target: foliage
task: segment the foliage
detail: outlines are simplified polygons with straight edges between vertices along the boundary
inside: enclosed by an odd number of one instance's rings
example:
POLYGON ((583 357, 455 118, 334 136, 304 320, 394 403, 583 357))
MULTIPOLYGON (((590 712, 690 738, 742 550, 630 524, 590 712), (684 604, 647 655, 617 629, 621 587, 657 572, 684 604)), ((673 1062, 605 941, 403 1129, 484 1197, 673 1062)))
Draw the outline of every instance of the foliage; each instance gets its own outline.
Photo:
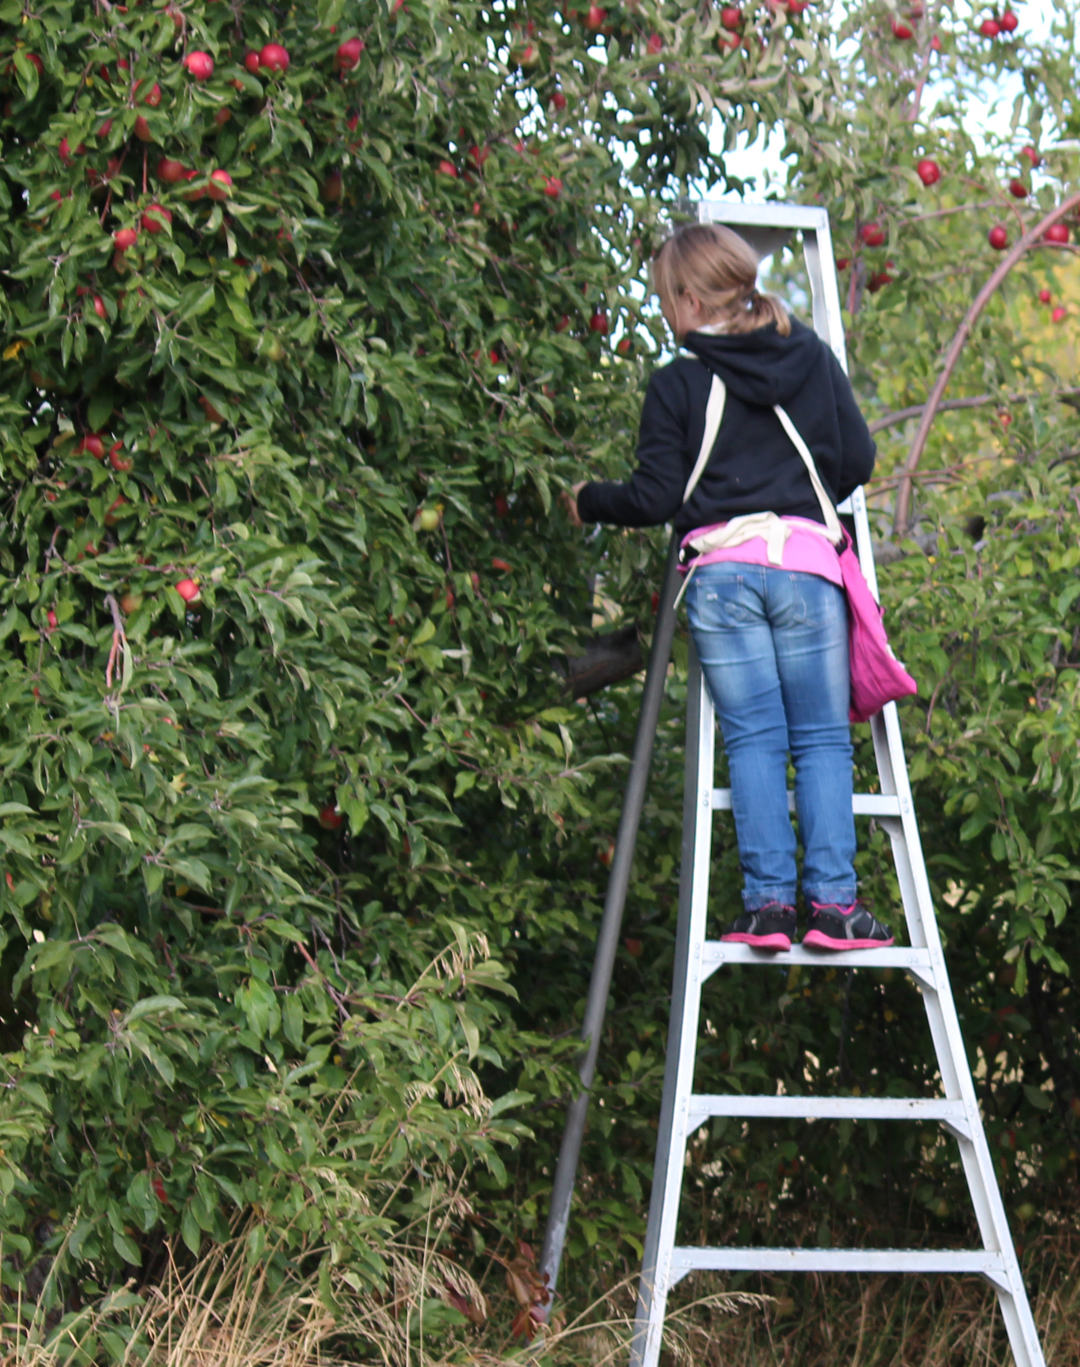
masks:
MULTIPOLYGON (((560 484, 627 469, 646 368, 663 356, 659 322, 643 302, 646 263, 677 195, 725 181, 724 151, 765 129, 785 136, 795 197, 828 204, 841 258, 854 378, 871 417, 924 400, 941 350, 994 262, 989 224, 1037 212, 1004 188, 1016 174, 1045 209, 1074 182, 1071 9, 1051 44, 983 40, 947 8, 931 6, 902 43, 882 6, 748 8, 736 33, 718 11, 643 1, 610 7, 598 32, 584 12, 432 0, 324 0, 307 8, 0 1, 0 271, 2 827, 0 1015, 7 1083, 0 1095, 5 1285, 34 1293, 66 1238, 63 1298, 163 1273, 166 1241, 181 1260, 249 1220, 251 1260, 284 1278, 334 1264, 369 1288, 385 1278, 393 1239, 452 1189, 463 1192, 446 1248, 463 1263, 542 1223, 636 707, 636 683, 582 707, 563 695, 555 664, 594 630, 595 602, 647 632, 664 537, 658 532, 573 534, 553 500, 560 484), (1008 138, 973 126, 976 83, 1023 70, 1024 91, 1008 138), (287 71, 244 61, 272 40, 289 51, 287 71), (214 74, 197 81, 181 59, 210 52, 214 74), (944 174, 926 189, 913 166, 930 154, 944 174), (870 221, 885 226, 880 248, 857 236, 870 221)), ((973 335, 950 393, 988 394, 988 407, 940 417, 925 462, 919 538, 882 576, 896 641, 924 687, 904 717, 951 963, 1011 1196, 1058 1200, 1072 1179, 1076 1051, 1066 972, 1074 959, 1071 741, 1074 415, 1046 396, 1071 384, 1049 327, 1031 328, 1033 288, 1066 289, 1061 249, 1039 248, 973 335)), ((655 1139, 677 879, 685 641, 677 642, 568 1252, 606 1287, 635 1271, 655 1139)), ((716 1128, 697 1137, 702 1236, 780 1239, 814 1201, 817 1238, 857 1237, 869 1202, 891 1230, 938 1238, 964 1231, 959 1171, 937 1136, 889 1130, 858 1147, 826 1130, 716 1128)), ((713 982, 702 1063, 719 1085, 924 1090, 935 1083, 917 1040, 922 1004, 908 984, 817 971, 803 979, 733 973, 713 982)), ((904 426, 888 425, 874 507, 886 535, 904 426)), ((731 831, 717 825, 716 919, 734 906, 738 875, 731 831)), ((886 905, 894 890, 884 836, 869 832, 859 872, 886 905)), ((789 257, 773 267, 795 299, 805 282, 789 257)))

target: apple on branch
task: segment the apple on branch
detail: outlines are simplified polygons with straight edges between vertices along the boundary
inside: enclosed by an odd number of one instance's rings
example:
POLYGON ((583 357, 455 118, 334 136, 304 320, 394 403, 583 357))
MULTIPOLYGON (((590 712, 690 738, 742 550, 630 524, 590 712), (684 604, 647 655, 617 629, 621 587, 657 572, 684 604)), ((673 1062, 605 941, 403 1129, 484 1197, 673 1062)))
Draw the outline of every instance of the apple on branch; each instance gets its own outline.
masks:
POLYGON ((184 59, 183 63, 191 76, 198 81, 208 80, 212 76, 214 69, 214 61, 210 54, 197 50, 189 53, 184 59))
POLYGON ((174 585, 175 590, 187 604, 197 604, 202 600, 198 581, 191 578, 183 578, 174 585))
POLYGON ((276 73, 283 73, 288 70, 290 62, 289 53, 284 47, 276 43, 268 43, 260 50, 259 57, 260 66, 276 73))

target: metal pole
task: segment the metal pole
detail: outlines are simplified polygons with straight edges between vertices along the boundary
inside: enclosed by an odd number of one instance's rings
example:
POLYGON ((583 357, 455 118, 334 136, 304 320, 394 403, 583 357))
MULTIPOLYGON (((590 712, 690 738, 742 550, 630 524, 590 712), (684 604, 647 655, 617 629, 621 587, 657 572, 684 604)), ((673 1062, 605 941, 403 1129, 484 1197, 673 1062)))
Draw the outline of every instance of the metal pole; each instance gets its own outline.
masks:
POLYGON ((635 738, 633 756, 625 793, 582 1029, 586 1047, 578 1064, 582 1090, 570 1105, 560 1149, 540 1263, 541 1276, 546 1274, 548 1290, 554 1292, 568 1223, 578 1163, 617 947, 619 940, 641 814, 675 628, 674 602, 679 586, 678 562, 679 536, 672 533, 635 738))

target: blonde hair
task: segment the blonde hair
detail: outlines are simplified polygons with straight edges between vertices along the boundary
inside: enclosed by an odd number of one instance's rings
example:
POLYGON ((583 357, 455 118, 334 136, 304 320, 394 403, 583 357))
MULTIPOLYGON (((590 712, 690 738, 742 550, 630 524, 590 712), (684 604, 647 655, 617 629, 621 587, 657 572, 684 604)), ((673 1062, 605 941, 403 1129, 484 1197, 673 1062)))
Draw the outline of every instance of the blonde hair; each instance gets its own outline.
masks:
POLYGON ((758 260, 750 245, 730 228, 713 222, 682 225, 664 242, 653 261, 652 274, 654 287, 663 299, 671 300, 685 293, 692 293, 729 333, 744 333, 774 323, 780 335, 789 335, 791 330, 790 316, 781 301, 774 296, 760 293, 756 288, 758 260))

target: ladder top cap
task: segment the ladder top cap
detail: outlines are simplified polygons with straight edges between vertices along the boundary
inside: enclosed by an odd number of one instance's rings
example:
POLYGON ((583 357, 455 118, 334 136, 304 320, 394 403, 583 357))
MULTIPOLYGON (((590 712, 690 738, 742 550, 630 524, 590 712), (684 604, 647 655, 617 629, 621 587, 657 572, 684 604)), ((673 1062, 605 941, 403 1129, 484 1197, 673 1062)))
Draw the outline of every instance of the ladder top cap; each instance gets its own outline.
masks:
POLYGON ((759 204, 714 200, 697 201, 697 214, 699 221, 744 226, 820 230, 829 228, 828 212, 824 207, 776 203, 759 204))

